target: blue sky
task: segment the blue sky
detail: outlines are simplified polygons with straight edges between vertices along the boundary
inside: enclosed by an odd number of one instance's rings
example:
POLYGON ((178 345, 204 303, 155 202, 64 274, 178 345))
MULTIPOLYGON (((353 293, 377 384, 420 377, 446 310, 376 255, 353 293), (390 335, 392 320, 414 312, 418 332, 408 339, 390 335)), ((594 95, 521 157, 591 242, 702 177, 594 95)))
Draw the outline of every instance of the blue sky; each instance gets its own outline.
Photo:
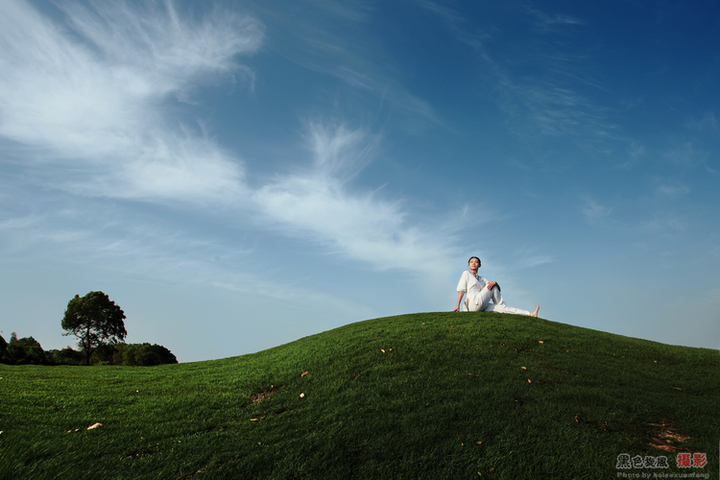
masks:
POLYGON ((720 89, 720 6, 717 2, 611 1, 602 2, 281 0, 201 2, 0 1, 0 328, 2 335, 34 336, 46 350, 75 344, 59 327, 66 305, 74 295, 102 289, 126 312, 127 341, 166 345, 183 363, 255 352, 356 321, 405 313, 453 310, 457 281, 472 254, 482 258, 481 274, 500 283, 508 305, 532 310, 539 302, 541 318, 676 345, 720 349, 720 89))

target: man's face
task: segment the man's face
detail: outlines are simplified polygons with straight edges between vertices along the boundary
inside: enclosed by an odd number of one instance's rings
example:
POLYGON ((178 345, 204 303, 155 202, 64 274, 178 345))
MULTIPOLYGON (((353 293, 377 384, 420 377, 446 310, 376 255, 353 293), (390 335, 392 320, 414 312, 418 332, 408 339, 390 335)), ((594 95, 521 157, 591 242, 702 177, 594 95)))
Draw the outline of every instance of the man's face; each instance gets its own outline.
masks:
POLYGON ((480 266, 480 262, 478 259, 474 258, 469 261, 469 264, 468 264, 471 270, 477 270, 480 266))

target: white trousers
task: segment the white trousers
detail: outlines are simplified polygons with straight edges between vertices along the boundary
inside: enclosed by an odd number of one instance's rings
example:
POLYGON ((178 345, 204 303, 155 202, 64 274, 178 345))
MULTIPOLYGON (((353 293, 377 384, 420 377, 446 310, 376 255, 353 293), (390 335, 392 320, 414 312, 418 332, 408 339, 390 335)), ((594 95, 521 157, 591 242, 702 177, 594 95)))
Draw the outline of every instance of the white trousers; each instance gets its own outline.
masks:
POLYGON ((467 310, 473 312, 482 311, 515 314, 530 316, 532 314, 528 311, 508 306, 505 304, 499 289, 495 286, 491 291, 484 287, 479 293, 475 293, 472 297, 467 296, 467 310), (491 299, 493 303, 489 303, 491 299))

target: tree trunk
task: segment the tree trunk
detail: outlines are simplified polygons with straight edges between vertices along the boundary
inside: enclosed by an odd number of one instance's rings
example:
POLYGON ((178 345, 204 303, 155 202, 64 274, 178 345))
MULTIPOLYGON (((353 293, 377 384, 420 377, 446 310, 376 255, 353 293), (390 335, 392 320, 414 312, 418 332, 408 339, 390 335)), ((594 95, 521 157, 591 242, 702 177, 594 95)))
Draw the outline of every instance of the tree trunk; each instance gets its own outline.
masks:
POLYGON ((90 354, 91 356, 90 347, 90 328, 88 325, 86 336, 86 341, 83 342, 86 356, 86 365, 89 366, 90 362, 90 354))

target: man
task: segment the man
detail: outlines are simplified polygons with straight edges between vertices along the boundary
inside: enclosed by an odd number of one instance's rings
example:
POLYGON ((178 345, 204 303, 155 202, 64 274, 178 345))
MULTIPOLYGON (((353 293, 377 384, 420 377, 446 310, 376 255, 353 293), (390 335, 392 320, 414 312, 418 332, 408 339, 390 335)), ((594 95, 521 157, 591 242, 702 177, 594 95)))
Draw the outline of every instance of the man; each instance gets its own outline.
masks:
POLYGON ((525 315, 533 317, 537 317, 539 310, 539 304, 536 305, 536 309, 532 312, 507 306, 504 302, 497 282, 493 281, 489 282, 484 277, 478 276, 478 270, 481 265, 479 257, 471 257, 468 262, 469 269, 463 273, 457 287, 458 294, 457 305, 453 311, 459 311, 464 296, 467 296, 466 305, 468 311, 487 311, 525 315))

